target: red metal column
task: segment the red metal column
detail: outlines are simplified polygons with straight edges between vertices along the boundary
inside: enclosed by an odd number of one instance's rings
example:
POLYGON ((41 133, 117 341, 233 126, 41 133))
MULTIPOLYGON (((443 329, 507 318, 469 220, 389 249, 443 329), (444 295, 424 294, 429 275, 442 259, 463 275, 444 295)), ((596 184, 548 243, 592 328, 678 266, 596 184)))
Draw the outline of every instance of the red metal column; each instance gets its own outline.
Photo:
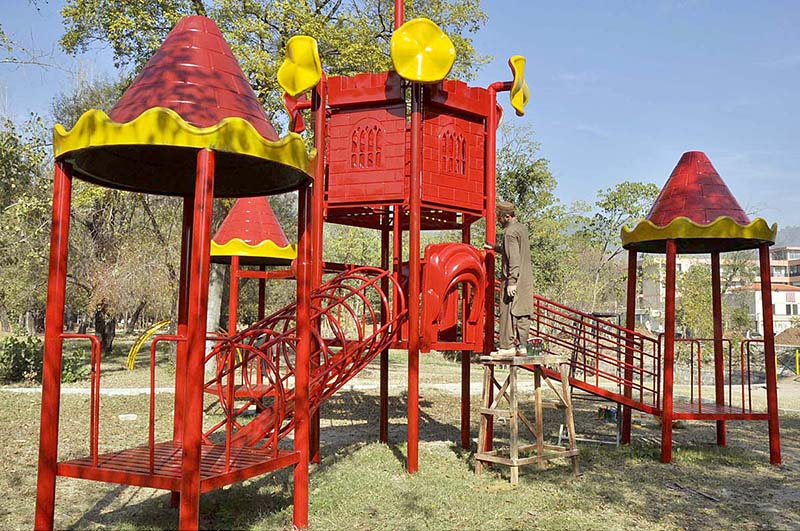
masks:
MULTIPOLYGON (((496 132, 498 123, 496 93, 501 90, 510 90, 512 83, 497 82, 491 84, 488 89, 489 95, 489 108, 486 126, 485 207, 485 240, 494 245, 497 237, 496 230, 496 132)), ((495 310, 495 250, 486 250, 486 277, 487 281, 485 297, 484 326, 485 326, 483 355, 490 355, 494 348, 495 310)), ((484 448, 489 452, 493 447, 493 418, 489 415, 486 433, 486 439, 484 448)), ((490 400, 493 400, 493 387, 489 392, 490 400)), ((493 379, 494 365, 490 369, 493 379)))
POLYGON ((666 240, 666 285, 664 337, 663 379, 662 428, 661 462, 667 463, 671 461, 672 455, 672 426, 673 404, 674 366, 675 318, 676 260, 677 248, 675 240, 666 240))
MULTIPOLYGON (((178 307, 177 311, 178 321, 176 328, 177 336, 187 338, 189 283, 193 217, 193 197, 184 197, 183 202, 181 245, 181 252, 179 278, 178 307)), ((173 437, 174 443, 180 444, 183 439, 183 421, 185 398, 187 347, 187 341, 177 341, 176 346, 176 376, 174 406, 173 437)), ((171 494, 171 507, 177 507, 179 502, 179 492, 174 490, 171 494)))
POLYGON ((776 465, 781 464, 781 455, 779 425, 777 387, 777 372, 774 343, 774 332, 771 289, 771 278, 769 248, 768 243, 761 243, 759 248, 761 293, 764 322, 763 327, 767 399, 770 452, 770 463, 776 465))
POLYGON ((422 85, 418 83, 411 83, 411 168, 409 202, 409 275, 408 314, 409 318, 408 357, 408 458, 407 469, 409 473, 415 473, 418 469, 419 419, 419 373, 420 279, 421 267, 420 258, 422 155, 422 85))
POLYGON ((312 239, 310 222, 311 190, 309 186, 299 191, 297 278, 297 314, 296 318, 297 338, 295 369, 295 410, 294 414, 295 422, 294 450, 299 453, 299 460, 294 469, 294 496, 293 525, 302 530, 308 526, 308 490, 310 451, 309 438, 310 433, 309 397, 310 359, 312 339, 310 317, 310 287, 311 279, 310 254, 312 239))
POLYGON ((180 530, 197 530, 199 525, 200 469, 203 420, 203 390, 205 371, 205 347, 210 261, 211 223, 213 208, 215 153, 207 148, 198 152, 195 190, 188 302, 187 351, 182 471, 180 498, 180 530))
POLYGON ((394 29, 397 30, 404 22, 404 0, 395 0, 395 22, 394 29))
MULTIPOLYGON (((631 248, 628 252, 627 302, 626 305, 626 329, 631 331, 635 330, 635 316, 637 293, 637 251, 631 248)), ((624 389, 624 396, 629 399, 632 395, 632 388, 630 384, 633 376, 632 366, 634 357, 633 352, 634 345, 633 338, 633 334, 629 333, 626 339, 626 347, 624 360, 625 364, 624 375, 625 382, 624 389)), ((632 409, 628 406, 624 406, 622 422, 622 444, 630 444, 631 440, 631 425, 632 409)))
POLYGON ((237 331, 237 325, 239 285, 239 263, 240 261, 238 256, 232 256, 231 258, 229 296, 229 314, 228 333, 229 337, 235 335, 237 331))
MULTIPOLYGON (((327 80, 324 74, 312 93, 312 110, 315 122, 314 129, 314 139, 317 156, 315 163, 315 179, 312 189, 312 207, 313 211, 309 221, 311 226, 311 241, 312 251, 310 259, 311 274, 310 283, 310 289, 315 290, 322 284, 323 240, 325 171, 326 149, 326 104, 327 80)), ((320 463, 320 405, 311 417, 310 432, 310 458, 312 463, 320 463)), ((320 364, 320 353, 318 349, 314 349, 317 353, 312 360, 312 367, 317 368, 320 364)), ((321 323, 317 321, 312 325, 318 330, 321 323)))
MULTIPOLYGON (((470 418, 470 366, 471 350, 462 350, 461 357, 461 447, 465 449, 469 449, 471 445, 470 418)), ((469 310, 468 289, 464 284, 462 303, 462 341, 465 340, 466 321, 469 310)), ((462 229, 462 243, 470 244, 470 225, 465 225, 462 229)))
MULTIPOLYGON (((712 288, 712 309, 713 321, 715 380, 715 398, 716 404, 722 406, 725 402, 724 375, 723 330, 721 294, 721 279, 720 252, 711 252, 712 288)), ((716 438, 718 446, 726 446, 726 421, 719 419, 716 423, 716 438)))
MULTIPOLYGON (((383 443, 388 443, 388 373, 389 349, 388 347, 380 353, 380 405, 379 428, 379 441, 383 443)), ((389 262, 390 212, 389 207, 385 207, 383 214, 384 217, 381 232, 381 268, 385 270, 389 270, 389 262)), ((388 313, 392 310, 388 303, 381 311, 381 325, 385 326, 389 319, 388 313)), ((384 278, 381 282, 381 289, 386 296, 389 297, 389 278, 384 278)))
POLYGON ((62 339, 64 315, 70 212, 72 168, 67 163, 60 161, 55 163, 51 233, 50 238, 50 258, 48 280, 48 296, 46 312, 39 451, 35 519, 35 530, 53 529, 54 517, 60 399, 60 389, 62 365, 62 339))

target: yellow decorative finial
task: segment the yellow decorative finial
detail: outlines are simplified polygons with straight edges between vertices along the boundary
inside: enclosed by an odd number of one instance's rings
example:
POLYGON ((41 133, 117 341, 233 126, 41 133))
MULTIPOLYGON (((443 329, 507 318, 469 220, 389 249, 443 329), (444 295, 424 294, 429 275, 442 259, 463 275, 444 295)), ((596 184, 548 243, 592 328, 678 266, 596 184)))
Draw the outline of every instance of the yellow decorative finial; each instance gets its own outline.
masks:
POLYGON ((405 23, 393 33, 390 45, 390 52, 394 67, 398 74, 407 80, 426 83, 435 83, 445 78, 453 66, 455 59, 455 48, 450 38, 431 20, 424 18, 416 18, 405 23))
POLYGON ((524 77, 524 73, 526 60, 524 56, 518 55, 513 55, 508 62, 514 76, 513 83, 510 93, 510 102, 515 111, 518 116, 523 116, 525 107, 529 101, 530 95, 530 89, 524 77))
POLYGON ((313 88, 319 83, 322 73, 322 68, 316 40, 311 37, 298 35, 289 39, 286 46, 286 57, 277 73, 278 84, 291 96, 295 97, 313 88))

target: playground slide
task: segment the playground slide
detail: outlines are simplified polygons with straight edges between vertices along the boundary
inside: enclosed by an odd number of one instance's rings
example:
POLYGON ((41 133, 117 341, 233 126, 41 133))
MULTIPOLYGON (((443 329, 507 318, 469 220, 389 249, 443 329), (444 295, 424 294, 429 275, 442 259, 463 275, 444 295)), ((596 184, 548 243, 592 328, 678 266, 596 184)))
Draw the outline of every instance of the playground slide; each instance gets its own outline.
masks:
MULTIPOLYGON (((216 346, 209 355, 209 360, 216 360, 217 372, 206 384, 206 390, 218 395, 223 408, 232 417, 232 423, 224 420, 213 426, 204 435, 209 442, 216 433, 226 433, 234 446, 272 446, 294 429, 294 365, 296 342, 296 304, 291 304, 216 346), (257 411, 255 417, 247 416, 252 405, 257 411)), ((407 313, 402 291, 390 272, 373 267, 358 267, 341 273, 312 292, 312 320, 315 349, 311 352, 312 368, 310 380, 310 405, 312 413, 391 344, 407 313)))

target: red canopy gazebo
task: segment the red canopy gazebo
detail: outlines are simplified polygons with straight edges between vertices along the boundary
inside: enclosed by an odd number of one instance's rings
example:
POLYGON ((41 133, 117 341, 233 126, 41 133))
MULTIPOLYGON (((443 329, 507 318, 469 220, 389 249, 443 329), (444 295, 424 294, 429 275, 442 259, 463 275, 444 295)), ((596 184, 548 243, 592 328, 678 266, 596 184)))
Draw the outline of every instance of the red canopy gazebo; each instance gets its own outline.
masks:
POLYGON ((295 275, 291 269, 267 271, 266 266, 288 266, 297 256, 297 246, 290 243, 266 197, 251 197, 238 199, 221 225, 211 242, 211 261, 217 263, 230 264, 230 286, 228 335, 236 334, 237 322, 239 282, 240 278, 255 278, 259 280, 258 320, 263 319, 265 312, 265 281, 270 278, 291 278, 295 275), (259 270, 245 269, 241 266, 255 266, 259 270))
MULTIPOLYGON (((772 309, 769 247, 775 240, 777 225, 770 226, 761 218, 750 220, 704 153, 695 151, 684 153, 645 219, 634 228, 622 227, 622 244, 628 251, 627 328, 633 331, 635 323, 637 252, 666 253, 666 292, 663 343, 663 396, 661 405, 662 429, 662 462, 670 462, 672 454, 672 421, 677 419, 692 420, 715 420, 717 424, 717 445, 726 445, 726 420, 768 420, 771 463, 777 464, 781 462, 772 309), (731 389, 733 378, 731 352, 728 359, 729 374, 725 374, 724 344, 722 314, 720 271, 720 253, 758 248, 764 321, 764 347, 767 396, 767 411, 753 411, 751 400, 745 400, 744 361, 741 361, 742 404, 736 404, 731 389), (698 386, 698 400, 687 403, 675 403, 673 399, 675 348, 675 317, 676 257, 678 253, 711 253, 713 320, 714 372, 715 399, 713 404, 703 404, 698 386), (727 381, 728 397, 724 394, 727 381)), ((623 419, 623 442, 630 442, 631 426, 631 409, 626 407, 623 419)), ((626 351, 626 373, 632 365, 633 348, 626 351)), ((747 393, 750 384, 749 362, 747 368, 747 393)), ((629 385, 624 391, 630 397, 631 389, 629 385)), ((698 361, 698 383, 700 383, 700 366, 698 361)))
MULTIPOLYGON (((302 138, 295 134, 279 138, 216 24, 206 17, 192 16, 181 19, 108 116, 100 110, 87 110, 69 132, 57 124, 54 134, 55 172, 46 322, 41 423, 35 529, 53 529, 56 475, 164 489, 180 497, 180 529, 198 529, 200 493, 298 462, 295 494, 307 497, 307 440, 301 437, 308 424, 308 380, 310 328, 301 316, 308 315, 308 252, 298 264, 298 336, 295 409, 297 432, 295 452, 272 447, 250 448, 211 444, 203 435, 203 387, 213 198, 259 196, 300 189, 301 204, 308 201, 311 163, 302 138), (157 338, 177 342, 173 440, 155 444, 153 430, 154 394, 151 398, 150 440, 146 446, 98 455, 100 359, 99 344, 93 336, 63 333, 72 176, 98 185, 136 192, 184 197, 177 335, 157 338), (93 345, 90 436, 89 457, 57 462, 62 344, 63 339, 90 339, 93 345)), ((299 248, 309 245, 306 228, 301 224, 299 248)), ((301 499, 295 510, 305 511, 307 504, 301 499)), ((299 222, 307 221, 302 208, 299 222)))

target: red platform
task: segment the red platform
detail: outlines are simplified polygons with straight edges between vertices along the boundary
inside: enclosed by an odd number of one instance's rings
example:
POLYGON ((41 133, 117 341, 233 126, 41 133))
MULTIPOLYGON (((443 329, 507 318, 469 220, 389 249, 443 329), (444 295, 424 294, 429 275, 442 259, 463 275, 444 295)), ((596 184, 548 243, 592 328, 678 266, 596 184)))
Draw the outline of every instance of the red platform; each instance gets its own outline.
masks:
MULTIPOLYGON (((57 475, 62 476, 175 491, 180 491, 182 450, 180 444, 168 441, 155 445, 153 465, 151 469, 149 448, 145 446, 99 455, 96 466, 92 464, 92 457, 86 457, 58 463, 57 475)), ((299 452, 278 450, 277 455, 273 450, 248 447, 231 447, 230 467, 226 467, 226 449, 224 445, 202 444, 200 467, 201 492, 205 492, 298 463, 299 452)))

